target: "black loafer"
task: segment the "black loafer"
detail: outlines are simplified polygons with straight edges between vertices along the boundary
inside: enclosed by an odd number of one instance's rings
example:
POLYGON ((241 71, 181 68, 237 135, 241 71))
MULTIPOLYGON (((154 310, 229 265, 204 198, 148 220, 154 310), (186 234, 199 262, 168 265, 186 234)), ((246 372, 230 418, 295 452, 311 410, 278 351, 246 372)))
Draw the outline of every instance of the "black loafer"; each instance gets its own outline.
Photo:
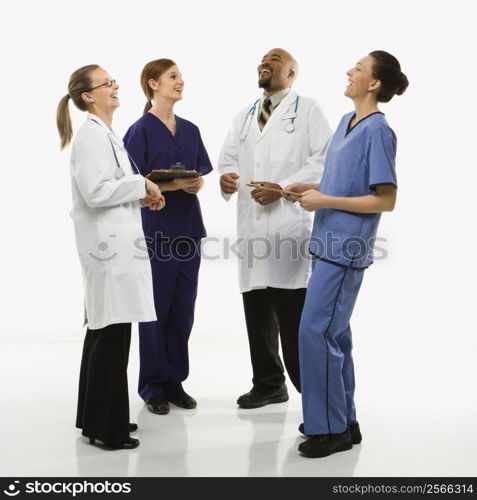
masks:
MULTIPOLYGON (((104 443, 104 445, 111 449, 115 450, 122 449, 133 449, 138 447, 140 443, 141 442, 137 439, 130 437, 118 444, 114 444, 104 443)), ((97 443, 95 438, 89 438, 89 442, 93 445, 97 443)))
POLYGON ((129 432, 134 432, 138 430, 138 425, 135 423, 129 423, 129 432))
POLYGON ((170 410, 169 404, 165 396, 156 396, 147 401, 146 405, 148 410, 152 413, 162 415, 168 414, 170 410))
MULTIPOLYGON (((352 444, 357 444, 361 443, 362 439, 362 436, 360 430, 359 423, 356 421, 349 424, 349 428, 351 436, 352 444)), ((306 435, 304 429, 304 425, 305 424, 301 423, 298 429, 301 434, 306 435)))
POLYGON ((286 386, 284 384, 281 388, 273 392, 265 393, 259 390, 254 388, 249 392, 240 396, 237 401, 237 403, 241 408, 248 409, 252 409, 262 407, 271 404, 286 402, 289 398, 286 386))
POLYGON ((299 445, 298 450, 300 452, 305 456, 311 458, 316 458, 325 457, 337 452, 343 451, 351 449, 353 445, 349 428, 345 432, 336 434, 317 435, 311 437, 299 445))
POLYGON ((174 393, 167 397, 168 401, 181 408, 188 409, 193 409, 197 407, 197 401, 189 395, 181 388, 174 392, 174 393))

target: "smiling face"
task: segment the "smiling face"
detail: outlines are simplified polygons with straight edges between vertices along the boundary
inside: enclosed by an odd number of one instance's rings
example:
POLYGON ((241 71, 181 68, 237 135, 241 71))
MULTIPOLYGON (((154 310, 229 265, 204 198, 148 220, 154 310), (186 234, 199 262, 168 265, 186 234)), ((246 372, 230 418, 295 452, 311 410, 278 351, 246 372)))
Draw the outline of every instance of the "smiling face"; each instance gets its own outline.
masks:
POLYGON ((374 61, 372 57, 368 55, 358 61, 354 67, 346 72, 348 79, 348 84, 344 92, 344 95, 352 99, 363 99, 372 94, 376 95, 378 90, 381 85, 380 81, 373 77, 373 63, 374 61))
POLYGON ((288 52, 277 48, 269 51, 263 58, 257 69, 259 78, 258 85, 265 90, 267 94, 275 93, 291 86, 296 76, 297 71, 295 61, 288 52))
POLYGON ((176 102, 182 99, 184 84, 181 73, 176 65, 174 65, 163 73, 157 80, 151 79, 148 82, 149 86, 154 90, 154 100, 160 99, 165 100, 169 100, 173 102, 176 102))
POLYGON ((118 93, 119 85, 115 82, 110 85, 108 84, 113 81, 108 72, 100 67, 91 72, 91 90, 83 93, 82 96, 83 100, 90 106, 93 111, 96 110, 108 114, 115 110, 120 104, 118 97, 118 93))

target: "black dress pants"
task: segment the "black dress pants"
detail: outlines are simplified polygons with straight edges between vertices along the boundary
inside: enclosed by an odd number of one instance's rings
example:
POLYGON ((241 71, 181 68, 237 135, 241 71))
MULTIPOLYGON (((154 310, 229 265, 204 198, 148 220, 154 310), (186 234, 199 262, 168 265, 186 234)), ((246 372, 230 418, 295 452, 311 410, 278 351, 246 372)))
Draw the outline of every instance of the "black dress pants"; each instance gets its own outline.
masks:
POLYGON ((129 437, 129 408, 127 370, 131 335, 131 323, 109 325, 101 329, 93 330, 87 329, 83 350, 80 373, 76 427, 82 429, 82 434, 91 438, 96 438, 107 444, 118 445, 129 437))
POLYGON ((253 290, 242 294, 249 342, 253 374, 253 386, 260 391, 269 392, 279 388, 285 383, 284 368, 279 355, 279 336, 281 344, 284 363, 290 379, 296 389, 300 392, 299 342, 298 337, 300 320, 305 300, 306 288, 294 289, 268 288, 253 290))

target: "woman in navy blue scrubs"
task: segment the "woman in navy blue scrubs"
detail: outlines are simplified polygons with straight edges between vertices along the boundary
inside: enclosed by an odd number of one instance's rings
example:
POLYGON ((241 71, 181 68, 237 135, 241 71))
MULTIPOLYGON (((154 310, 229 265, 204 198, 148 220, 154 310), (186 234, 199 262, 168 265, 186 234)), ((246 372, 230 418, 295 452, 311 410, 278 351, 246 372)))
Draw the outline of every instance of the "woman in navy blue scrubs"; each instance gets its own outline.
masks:
MULTIPOLYGON (((203 177, 179 179, 158 184, 166 199, 166 209, 158 216, 158 212, 142 211, 143 227, 151 258, 156 313, 158 321, 139 324, 140 357, 139 393, 152 413, 166 415, 169 411, 169 402, 186 409, 196 408, 197 402, 183 390, 182 383, 189 373, 188 350, 188 340, 193 325, 200 261, 200 241, 206 234, 197 194, 203 185, 203 177)), ((157 169, 170 169, 173 164, 180 163, 188 170, 195 170, 205 175, 213 169, 197 126, 173 113, 174 104, 182 98, 184 82, 176 64, 170 59, 159 59, 147 63, 141 74, 141 85, 147 99, 144 115, 130 127, 124 138, 124 145, 144 176, 157 169)))
POLYGON ((300 325, 300 366, 304 423, 300 427, 300 431, 310 437, 299 446, 299 451, 307 457, 321 457, 350 448, 362 440, 356 416, 354 397, 355 387, 350 319, 365 270, 373 262, 373 248, 381 213, 394 210, 396 198, 397 183, 395 171, 396 137, 378 106, 378 102, 388 102, 395 94, 401 95, 409 84, 395 56, 383 51, 375 51, 361 59, 348 73, 349 82, 344 94, 353 101, 355 109, 343 117, 332 139, 326 157, 323 177, 319 185, 297 183, 287 186, 286 190, 301 192, 300 205, 308 211, 316 211, 310 247, 313 271, 309 282, 300 325))

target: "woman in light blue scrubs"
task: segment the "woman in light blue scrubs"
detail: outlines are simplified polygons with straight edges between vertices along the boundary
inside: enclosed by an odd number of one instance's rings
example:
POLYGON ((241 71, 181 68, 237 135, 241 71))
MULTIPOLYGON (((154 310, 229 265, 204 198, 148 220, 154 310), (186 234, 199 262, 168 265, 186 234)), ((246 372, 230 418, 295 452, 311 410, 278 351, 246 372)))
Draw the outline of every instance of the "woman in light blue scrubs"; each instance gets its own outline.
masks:
POLYGON ((312 270, 300 326, 300 369, 302 380, 302 399, 304 422, 298 429, 309 438, 299 446, 299 452, 308 457, 321 457, 349 449, 362 440, 356 416, 354 397, 355 387, 350 320, 365 270, 373 261, 373 246, 382 211, 393 211, 396 199, 397 182, 395 171, 396 137, 377 105, 381 102, 387 102, 395 95, 401 95, 409 84, 395 56, 383 51, 373 51, 347 72, 349 82, 344 94, 353 101, 355 109, 342 118, 330 144, 326 158, 323 177, 320 184, 293 183, 284 189, 302 193, 300 198, 287 198, 299 202, 304 209, 316 212, 309 252, 313 255, 312 270))

